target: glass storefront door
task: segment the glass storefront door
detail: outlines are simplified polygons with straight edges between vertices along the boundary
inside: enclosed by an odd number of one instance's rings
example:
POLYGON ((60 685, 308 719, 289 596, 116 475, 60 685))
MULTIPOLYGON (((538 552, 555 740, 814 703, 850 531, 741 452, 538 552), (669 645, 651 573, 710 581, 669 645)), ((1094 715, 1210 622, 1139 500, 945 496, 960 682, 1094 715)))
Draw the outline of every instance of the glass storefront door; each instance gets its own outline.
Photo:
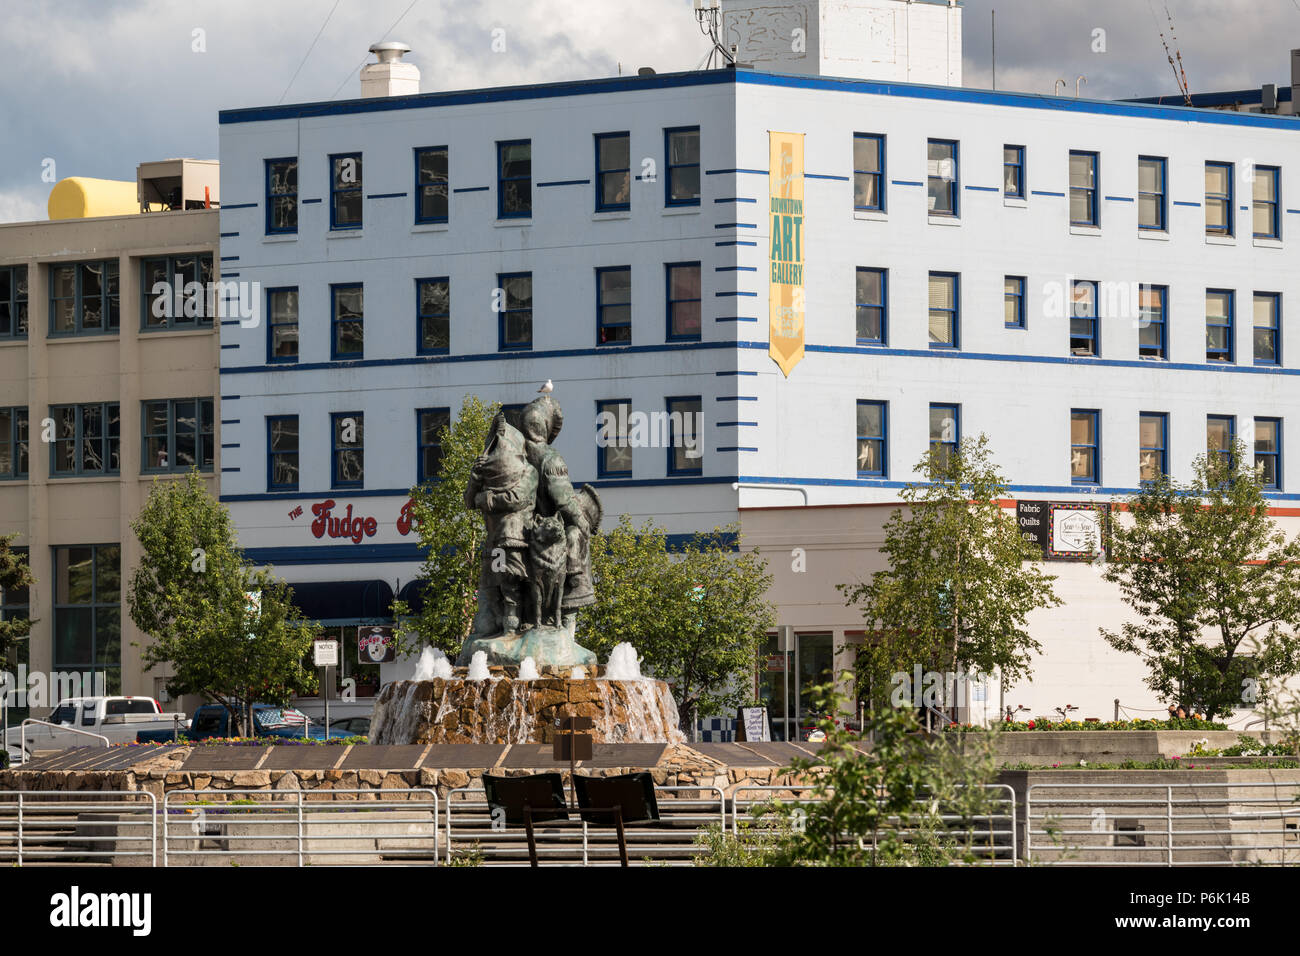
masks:
POLYGON ((784 656, 790 671, 788 676, 782 668, 782 656, 775 634, 763 645, 759 661, 758 697, 767 708, 774 740, 798 740, 806 738, 820 714, 814 712, 811 688, 830 681, 833 674, 833 635, 829 633, 796 634, 796 652, 784 656), (790 708, 788 729, 786 719, 786 684, 790 687, 790 708))

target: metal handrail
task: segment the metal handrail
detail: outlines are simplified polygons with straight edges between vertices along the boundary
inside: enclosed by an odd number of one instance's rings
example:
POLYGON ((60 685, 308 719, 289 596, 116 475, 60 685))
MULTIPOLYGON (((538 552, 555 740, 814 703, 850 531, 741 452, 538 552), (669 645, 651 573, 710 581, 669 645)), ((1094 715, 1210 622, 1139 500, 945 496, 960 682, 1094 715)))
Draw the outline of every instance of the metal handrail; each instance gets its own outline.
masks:
POLYGON ((28 860, 66 864, 77 859, 96 861, 121 857, 147 857, 151 866, 157 866, 157 798, 149 791, 0 791, 0 859, 22 867, 28 860), (117 812, 129 818, 116 821, 123 832, 101 834, 81 832, 79 814, 117 812), (55 814, 77 814, 73 834, 43 832, 55 814), (127 849, 122 844, 135 845, 146 842, 149 849, 127 849))
POLYGON ((28 758, 28 752, 24 741, 25 729, 29 724, 46 726, 58 730, 98 739, 103 741, 105 749, 110 746, 110 741, 106 736, 82 730, 78 728, 31 718, 27 718, 20 723, 20 749, 22 756, 21 764, 25 765, 28 758))

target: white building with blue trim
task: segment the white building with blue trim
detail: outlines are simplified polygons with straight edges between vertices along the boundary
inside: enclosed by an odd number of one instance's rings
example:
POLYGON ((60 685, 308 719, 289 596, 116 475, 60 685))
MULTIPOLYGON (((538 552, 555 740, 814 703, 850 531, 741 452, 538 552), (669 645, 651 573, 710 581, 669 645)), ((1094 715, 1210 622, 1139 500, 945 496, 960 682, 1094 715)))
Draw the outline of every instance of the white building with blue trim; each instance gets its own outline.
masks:
MULTIPOLYGON (((929 443, 985 433, 1031 534, 1050 558, 1077 558, 1069 507, 1131 493, 1154 468, 1187 479, 1193 456, 1234 434, 1253 443, 1284 527, 1294 531, 1300 469, 1285 453, 1300 372, 1295 247, 1300 240, 1300 170, 1294 117, 1036 95, 817 74, 829 60, 790 73, 741 68, 234 110, 220 114, 222 277, 260 284, 265 322, 221 328, 221 489, 250 556, 275 566, 331 624, 374 623, 415 575, 420 555, 402 513, 410 489, 437 462, 430 431, 469 396, 522 405, 550 378, 567 419, 557 444, 576 480, 599 488, 609 522, 625 511, 682 535, 732 522, 770 557, 781 621, 799 633, 801 677, 846 664, 863 625, 834 588, 879 567, 880 528, 929 443), (786 378, 768 356, 768 131, 804 133, 805 356, 786 378), (598 448, 595 416, 623 405, 629 412, 699 412, 699 457, 666 447, 598 448)), ((1085 717, 1164 711, 1143 685, 1141 664, 1111 651, 1096 633, 1125 619, 1121 603, 1090 562, 1053 564, 1064 605, 1031 618, 1043 650, 1032 684, 973 692, 975 719, 1015 704, 1042 715, 1070 703, 1085 717)), ((953 31, 956 6, 940 2, 935 30, 953 31)), ((937 49, 954 83, 950 40, 937 49)), ((894 15, 902 5, 865 4, 894 15)))

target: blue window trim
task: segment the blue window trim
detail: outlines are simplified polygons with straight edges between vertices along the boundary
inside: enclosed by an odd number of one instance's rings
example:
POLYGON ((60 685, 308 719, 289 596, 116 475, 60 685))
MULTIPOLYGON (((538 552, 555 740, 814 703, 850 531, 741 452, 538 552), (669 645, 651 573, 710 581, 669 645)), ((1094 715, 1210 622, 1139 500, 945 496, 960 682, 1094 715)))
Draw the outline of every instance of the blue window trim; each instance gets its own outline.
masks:
POLYGON ((533 214, 532 177, 532 160, 531 139, 515 139, 517 140, 497 141, 496 145, 497 165, 496 171, 497 185, 497 218, 502 220, 519 219, 531 219, 533 214), (519 176, 505 177, 503 167, 505 149, 509 147, 525 145, 529 147, 529 172, 527 176, 519 176), (527 182, 529 188, 527 210, 507 213, 504 208, 504 185, 508 182, 527 182))
POLYGON ((1282 362, 1282 294, 1277 292, 1263 292, 1255 291, 1252 297, 1252 364, 1258 366, 1280 366, 1282 362), (1255 339, 1261 329, 1269 332, 1272 345, 1273 359, 1261 359, 1258 354, 1255 339), (1271 324, 1267 326, 1257 326, 1255 316, 1255 305, 1260 298, 1271 302, 1270 312, 1271 324))
POLYGON ((1280 168, 1275 166, 1255 166, 1253 171, 1257 183, 1261 176, 1266 176, 1272 183, 1273 200, 1262 200, 1254 198, 1254 191, 1252 187, 1252 230, 1254 238, 1281 239, 1281 191, 1280 168), (1265 233, 1253 232, 1254 226, 1253 210, 1261 206, 1268 208, 1270 212, 1271 230, 1265 233))
POLYGON ((698 475, 703 474, 703 405, 702 396, 698 395, 691 396, 670 396, 665 399, 665 406, 669 416, 669 441, 667 451, 667 472, 669 476, 698 475), (700 428, 695 437, 700 457, 694 460, 699 463, 695 467, 679 469, 674 466, 674 453, 677 439, 672 417, 675 403, 693 402, 699 406, 700 422, 700 428))
POLYGON ((1070 356, 1095 358, 1100 357, 1100 327, 1098 282, 1094 280, 1083 280, 1075 279, 1072 284, 1069 305, 1070 312, 1069 339, 1070 356), (1075 290, 1082 285, 1090 286, 1092 290, 1092 315, 1088 317, 1079 317, 1074 314, 1075 300, 1075 290), (1074 322, 1079 319, 1087 319, 1089 322, 1088 333, 1080 335, 1074 332, 1074 322), (1075 339, 1090 342, 1090 350, 1086 352, 1076 352, 1074 344, 1075 339))
POLYGON ((1027 320, 1025 304, 1025 297, 1027 281, 1026 276, 1005 275, 1004 280, 1004 328, 1019 330, 1027 329, 1027 320), (1005 302, 1009 299, 1013 302, 1015 319, 1008 323, 1005 318, 1005 302), (1014 283, 1014 290, 1010 292, 1006 291, 1008 282, 1014 283))
POLYGON ((449 148, 446 144, 441 146, 419 147, 413 149, 414 175, 414 185, 413 189, 414 203, 414 224, 428 224, 447 223, 449 219, 451 189, 450 184, 450 171, 449 148), (424 188, 437 183, 420 183, 420 161, 423 154, 441 152, 447 155, 447 178, 445 182, 447 189, 447 195, 448 215, 424 217, 421 213, 423 194, 424 188))
POLYGON ((703 321, 703 301, 702 268, 700 260, 665 263, 664 273, 665 291, 665 338, 667 342, 701 341, 703 321), (699 274, 700 288, 700 299, 672 299, 672 271, 677 268, 691 268, 695 268, 699 274), (673 334, 673 315, 674 305, 681 303, 688 303, 696 300, 700 305, 700 330, 693 334, 673 334))
POLYGON ((927 140, 927 178, 926 183, 928 196, 930 181, 937 179, 943 183, 942 177, 936 177, 928 175, 929 149, 930 145, 947 145, 952 147, 953 179, 947 183, 948 195, 951 207, 951 212, 943 211, 927 210, 929 216, 933 216, 959 219, 961 214, 960 205, 961 184, 960 169, 960 141, 932 138, 927 140))
POLYGON ((275 313, 272 307, 272 298, 276 293, 299 292, 299 288, 296 286, 269 287, 265 291, 265 309, 267 332, 267 363, 281 365, 298 363, 301 352, 301 337, 297 343, 297 352, 291 356, 276 356, 274 350, 274 330, 279 327, 291 325, 299 329, 299 336, 301 336, 300 312, 301 308, 301 297, 299 293, 297 301, 299 310, 292 323, 275 321, 275 313))
POLYGON ((1231 162, 1213 161, 1206 161, 1205 166, 1207 170, 1212 167, 1223 168, 1227 170, 1228 193, 1224 194, 1205 193, 1205 203, 1207 210, 1207 218, 1205 228, 1206 235, 1211 235, 1229 237, 1235 237, 1235 164, 1231 162), (1225 201, 1226 215, 1226 226, 1222 229, 1210 227, 1208 216, 1208 211, 1211 199, 1221 200, 1225 201))
MULTIPOLYGON (((298 156, 271 158, 264 160, 265 226, 265 235, 296 235, 298 231, 298 191, 291 192, 272 193, 272 165, 291 162, 297 164, 298 156), (274 197, 279 196, 290 196, 294 196, 294 225, 290 227, 276 227, 271 223, 274 210, 274 197)), ((295 182, 297 177, 299 171, 295 171, 295 182)))
POLYGON ((330 283, 330 304, 331 312, 330 335, 330 349, 332 361, 342 361, 359 360, 364 358, 364 283, 350 282, 348 283, 330 283), (362 310, 360 319, 350 319, 345 321, 360 325, 362 329, 362 350, 358 353, 339 353, 337 349, 339 320, 337 312, 338 292, 354 290, 361 290, 362 296, 362 310))
MULTIPOLYGON (((858 477, 871 477, 888 478, 888 401, 858 400, 855 407, 872 406, 879 408, 881 424, 881 435, 870 435, 856 434, 857 442, 869 441, 879 443, 879 460, 882 466, 877 470, 864 470, 859 466, 857 470, 858 477)), ((855 419, 855 431, 857 431, 857 424, 855 419)), ((855 446, 855 457, 858 450, 855 446)))
MULTIPOLYGON (((633 469, 612 469, 607 466, 606 454, 609 446, 596 445, 597 475, 600 479, 613 478, 633 478, 633 469)), ((630 416, 632 403, 630 398, 620 399, 597 400, 596 405, 596 428, 598 435, 600 431, 600 415, 607 410, 617 416, 617 409, 621 406, 627 406, 630 416)), ((626 440, 626 436, 616 436, 626 440)), ((670 463, 671 461, 671 447, 670 449, 670 463)))
MULTIPOLYGON (((1155 354, 1146 354, 1142 349, 1150 347, 1141 345, 1141 326, 1139 326, 1139 339, 1138 350, 1139 358, 1159 360, 1168 360, 1168 287, 1161 285, 1139 285, 1139 297, 1143 290, 1153 289, 1158 293, 1159 318, 1149 320, 1149 325, 1158 326, 1159 336, 1159 343, 1155 354)), ((1141 314, 1141 303, 1139 299, 1139 311, 1140 321, 1146 317, 1141 314)))
POLYGON ((1083 191, 1088 197, 1088 218, 1084 220, 1075 220, 1071 211, 1070 225, 1074 226, 1093 227, 1100 227, 1099 215, 1100 207, 1099 203, 1100 185, 1100 157, 1098 152, 1082 150, 1069 150, 1069 157, 1086 157, 1091 159, 1092 173, 1091 179, 1092 183, 1091 187, 1069 185, 1069 192, 1071 200, 1075 190, 1083 191))
POLYGON ((594 133, 594 167, 595 201, 594 208, 596 212, 625 211, 630 210, 630 188, 632 180, 630 168, 604 168, 601 164, 601 146, 603 141, 620 138, 628 139, 629 148, 629 165, 631 160, 630 141, 630 131, 594 133), (603 201, 603 181, 606 174, 627 173, 629 200, 623 203, 607 203, 603 201))
POLYGON ((360 411, 332 412, 330 418, 331 474, 331 489, 361 488, 364 486, 364 451, 365 447, 364 428, 364 412, 360 411), (361 481, 344 481, 339 478, 339 453, 344 450, 359 450, 362 456, 363 470, 363 477, 361 481), (340 445, 337 439, 339 419, 355 418, 361 432, 361 442, 345 447, 340 445))
POLYGON ((962 427, 961 418, 961 403, 930 403, 927 419, 928 442, 927 448, 938 446, 945 447, 954 452, 960 444, 962 427), (931 419, 934 411, 949 412, 954 424, 954 435, 952 441, 943 441, 941 437, 937 439, 933 436, 931 425, 931 419))
POLYGON ((31 447, 30 438, 30 418, 28 406, 8 406, 0 409, 0 411, 8 413, 9 425, 7 434, 0 434, 0 440, 9 448, 10 470, 6 473, 0 473, 0 481, 18 481, 27 479, 30 474, 31 447), (27 445, 27 469, 19 471, 19 445, 27 445))
MULTIPOLYGON (((632 340, 631 303, 630 291, 632 271, 630 265, 624 266, 596 267, 595 271, 596 289, 596 346, 615 345, 630 345, 632 340), (627 273, 629 281, 629 302, 625 304, 629 307, 629 315, 627 321, 613 322, 606 322, 604 317, 606 306, 603 296, 602 279, 605 274, 623 272, 627 273), (605 339, 604 334, 607 329, 628 329, 627 339, 615 341, 605 339)), ((615 303, 612 305, 623 305, 626 303, 615 303)))
POLYGON ((1221 350, 1212 350, 1209 345, 1207 336, 1206 363, 1234 364, 1235 360, 1235 289, 1206 288, 1206 329, 1222 327, 1226 329, 1226 356, 1221 350), (1226 295, 1227 305, 1223 323, 1211 322, 1211 317, 1208 311, 1208 301, 1211 294, 1221 294, 1226 295))
POLYGON ((56 432, 54 441, 49 442, 49 477, 55 478, 91 475, 120 475, 121 415, 120 402, 86 402, 49 406, 49 415, 53 420, 57 413, 67 409, 74 409, 74 432, 73 443, 74 469, 70 471, 60 471, 56 469, 58 447, 61 441, 56 432), (89 407, 99 408, 103 432, 100 438, 100 457, 104 464, 103 470, 85 471, 82 466, 85 441, 84 410, 89 407), (118 409, 118 468, 111 468, 113 436, 109 433, 109 422, 112 409, 118 409))
POLYGON ((1157 456, 1158 475, 1168 475, 1169 413, 1163 412, 1139 411, 1139 485, 1150 482, 1152 479, 1142 479, 1141 474, 1142 454, 1148 452, 1154 452, 1157 456), (1159 425, 1159 440, 1157 445, 1146 445, 1141 443, 1142 423, 1144 419, 1155 419, 1159 425))
POLYGON ((203 251, 187 253, 143 257, 140 261, 140 331, 147 333, 163 332, 171 330, 192 330, 212 327, 215 313, 220 313, 224 303, 216 302, 210 282, 215 278, 212 253, 203 251), (199 264, 198 274, 201 282, 204 275, 203 265, 206 261, 207 282, 203 291, 201 303, 203 315, 188 319, 183 313, 183 305, 189 298, 183 298, 181 315, 172 314, 162 317, 161 324, 151 325, 150 320, 155 298, 147 276, 151 265, 164 263, 165 281, 168 288, 168 310, 174 313, 176 309, 174 297, 178 260, 195 258, 199 264))
POLYGON ((1214 451, 1221 455, 1230 455, 1236 436, 1236 415, 1215 415, 1211 414, 1206 416, 1206 445, 1207 451, 1214 451), (1227 424, 1227 448, 1210 449, 1208 435, 1211 424, 1220 422, 1227 424))
MULTIPOLYGON (((880 335, 874 339, 857 336, 856 340, 858 345, 886 345, 888 340, 888 269, 871 267, 857 267, 854 278, 864 273, 874 273, 880 275, 880 285, 881 299, 877 303, 857 301, 857 284, 855 280, 855 302, 856 310, 866 309, 878 309, 880 335)), ((857 334, 855 314, 855 336, 857 334)))
POLYGON ((1158 232, 1167 231, 1168 214, 1167 157, 1139 155, 1139 184, 1138 195, 1139 217, 1139 230, 1158 232), (1140 190, 1140 171, 1142 163, 1156 163, 1159 171, 1159 190, 1154 192, 1140 190), (1158 220, 1157 225, 1146 225, 1141 222, 1141 199, 1145 196, 1155 196, 1158 200, 1157 206, 1158 220))
MULTIPOLYGON (((927 303, 928 301, 928 286, 930 278, 951 278, 953 290, 953 306, 951 310, 937 310, 951 313, 951 341, 945 342, 928 342, 928 348, 934 350, 960 350, 961 281, 959 273, 951 272, 930 271, 927 277, 927 303)), ((927 308, 927 339, 928 335, 930 313, 935 310, 927 308)))
POLYGON ((450 278, 446 276, 416 278, 415 283, 416 346, 416 355, 445 355, 450 354, 450 326, 451 322, 450 301, 450 278), (422 286, 426 283, 436 283, 443 282, 447 284, 448 292, 447 300, 448 304, 448 313, 422 313, 422 286), (424 319, 437 318, 445 316, 448 323, 448 346, 444 348, 428 348, 424 346, 424 319))
POLYGON ((531 351, 534 339, 532 321, 534 310, 533 303, 532 272, 501 273, 497 274, 497 287, 503 291, 502 308, 498 316, 498 351, 531 351), (515 312, 526 312, 530 315, 530 332, 528 342, 524 344, 506 344, 506 325, 507 317, 515 312), (528 309, 510 309, 508 294, 506 290, 506 279, 527 278, 529 282, 530 304, 528 309))
POLYGON ((1071 433, 1070 437, 1071 457, 1071 483, 1079 485, 1101 485, 1101 420, 1100 411, 1096 409, 1076 409, 1071 409, 1071 433), (1073 471, 1073 454, 1076 449, 1086 449, 1090 451, 1092 464, 1091 474, 1086 476, 1074 476, 1073 471), (1089 419, 1092 425, 1092 443, 1075 443, 1073 435, 1073 423, 1077 416, 1083 416, 1089 419))
POLYGON ((47 268, 46 283, 48 287, 48 338, 58 338, 116 336, 120 334, 121 308, 121 284, 120 259, 109 259, 51 263, 47 268), (99 266, 103 268, 102 288, 107 285, 109 265, 117 272, 118 292, 113 295, 103 291, 99 297, 103 311, 103 328, 86 328, 83 324, 84 313, 83 282, 85 267, 99 266), (73 319, 74 326, 73 330, 56 330, 55 325, 55 285, 53 277, 54 269, 69 267, 74 269, 73 319), (110 299, 117 299, 118 326, 109 327, 108 303, 110 299))
MULTIPOLYGON (((431 442, 424 442, 423 418, 427 414, 446 416, 448 428, 452 421, 450 407, 429 407, 416 409, 417 484, 439 481, 438 474, 427 474, 425 470, 425 449, 436 447, 442 448, 442 442, 435 440, 431 442)), ((436 435, 441 435, 443 430, 439 429, 436 435)))
POLYGON ((330 154, 328 167, 330 203, 330 231, 358 230, 363 228, 364 222, 364 196, 363 192, 364 176, 364 167, 357 183, 336 189, 334 168, 336 159, 355 158, 360 166, 362 161, 363 153, 359 152, 330 154), (361 221, 355 223, 341 224, 337 221, 337 209, 336 196, 339 194, 355 192, 362 203, 362 214, 361 221))
POLYGON ((268 492, 281 491, 298 491, 300 484, 300 480, 292 483, 275 483, 274 478, 275 471, 274 466, 275 458, 279 455, 294 455, 298 457, 299 463, 298 474, 301 478, 301 452, 302 436, 298 415, 294 414, 266 416, 266 457, 267 465, 266 484, 268 492), (284 421, 292 421, 296 427, 298 439, 298 448, 292 452, 284 451, 277 452, 273 449, 272 442, 273 424, 284 421))
POLYGON ((1003 198, 1026 199, 1026 147, 1021 145, 1004 144, 1004 155, 1003 164, 1004 168, 1003 185, 1003 198), (1006 180, 1006 172, 1007 168, 1014 168, 1017 172, 1018 189, 1014 192, 1009 192, 1005 190, 1006 180), (1006 156, 1008 150, 1015 151, 1015 161, 1008 162, 1006 156))
POLYGON ((1273 458, 1275 482, 1263 483, 1262 487, 1266 490, 1273 491, 1283 491, 1282 457, 1283 449, 1283 423, 1281 417, 1255 417, 1254 424, 1255 447, 1254 452, 1254 463, 1258 466, 1261 458, 1273 458), (1275 452, 1259 452, 1258 447, 1258 441, 1259 427, 1261 423, 1270 423, 1274 426, 1275 446, 1275 452))
POLYGON ((215 464, 217 427, 215 421, 215 403, 212 396, 165 399, 140 400, 140 436, 141 474, 187 473, 191 467, 179 464, 176 452, 177 428, 177 403, 195 402, 195 456, 199 461, 198 469, 202 472, 212 472, 215 464), (168 467, 161 467, 151 464, 147 457, 149 436, 146 431, 148 423, 147 406, 162 403, 167 404, 167 429, 166 434, 168 467), (210 424, 205 434, 211 436, 213 447, 212 461, 202 462, 204 429, 203 424, 205 403, 208 407, 207 418, 210 424))
MULTIPOLYGON (((701 162, 691 163, 675 164, 671 163, 671 139, 674 134, 694 132, 697 136, 698 146, 702 150, 702 138, 700 134, 700 126, 691 126, 664 128, 664 199, 665 207, 699 206, 702 198, 698 195, 693 198, 681 200, 673 200, 671 187, 674 173, 677 169, 701 168, 701 162)), ((701 176, 701 191, 703 185, 701 176)))
POLYGON ((0 340, 11 341, 19 341, 28 339, 30 327, 30 307, 31 293, 27 265, 16 265, 0 266, 0 273, 8 276, 9 295, 0 301, 0 305, 8 308, 10 319, 9 332, 0 332, 0 340), (21 306, 26 315, 23 321, 24 329, 20 333, 18 314, 21 306), (21 285, 27 288, 20 296, 20 274, 22 278, 21 285))
POLYGON ((887 212, 887 202, 886 186, 888 182, 886 165, 887 153, 886 149, 887 139, 885 134, 860 133, 854 132, 855 153, 858 140, 873 141, 876 147, 878 171, 858 170, 854 162, 855 198, 854 207, 856 211, 868 211, 887 212), (856 200, 856 181, 859 176, 875 178, 878 201, 876 205, 857 205, 856 200))

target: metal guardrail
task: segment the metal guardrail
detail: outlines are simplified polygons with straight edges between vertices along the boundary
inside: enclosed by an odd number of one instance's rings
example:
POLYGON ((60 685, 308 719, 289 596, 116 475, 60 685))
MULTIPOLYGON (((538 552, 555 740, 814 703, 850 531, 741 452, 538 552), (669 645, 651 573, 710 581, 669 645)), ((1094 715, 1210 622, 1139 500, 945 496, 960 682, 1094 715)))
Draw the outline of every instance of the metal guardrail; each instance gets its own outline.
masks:
MULTIPOLYGON (((726 799, 722 788, 702 785, 654 786, 660 819, 656 821, 624 821, 629 863, 688 863, 702 851, 696 840, 710 825, 726 829, 726 799), (700 794, 695 799, 683 794, 700 794)), ((445 814, 445 861, 451 864, 456 857, 477 857, 481 863, 500 865, 529 865, 529 854, 525 827, 492 819, 482 786, 459 788, 448 793, 445 814)), ((538 864, 591 866, 620 865, 615 827, 575 820, 534 822, 538 864)))
POLYGON ((162 848, 163 866, 227 864, 292 866, 405 862, 438 865, 438 795, 427 787, 398 790, 180 790, 167 793, 163 804, 162 848))
POLYGON ((1300 861, 1300 784, 1268 782, 1207 782, 1203 783, 1035 784, 1026 789, 1024 853, 1032 865, 1151 866, 1294 864, 1300 861))
POLYGON ((26 764, 29 754, 25 737, 26 729, 29 724, 45 726, 61 732, 76 734, 101 740, 107 749, 110 745, 110 741, 106 736, 79 729, 68 725, 58 724, 32 718, 27 718, 20 723, 20 734, 19 745, 22 756, 21 764, 26 764))
POLYGON ((0 865, 58 864, 145 865, 155 866, 157 862, 157 803, 153 794, 145 791, 0 791, 0 865))

